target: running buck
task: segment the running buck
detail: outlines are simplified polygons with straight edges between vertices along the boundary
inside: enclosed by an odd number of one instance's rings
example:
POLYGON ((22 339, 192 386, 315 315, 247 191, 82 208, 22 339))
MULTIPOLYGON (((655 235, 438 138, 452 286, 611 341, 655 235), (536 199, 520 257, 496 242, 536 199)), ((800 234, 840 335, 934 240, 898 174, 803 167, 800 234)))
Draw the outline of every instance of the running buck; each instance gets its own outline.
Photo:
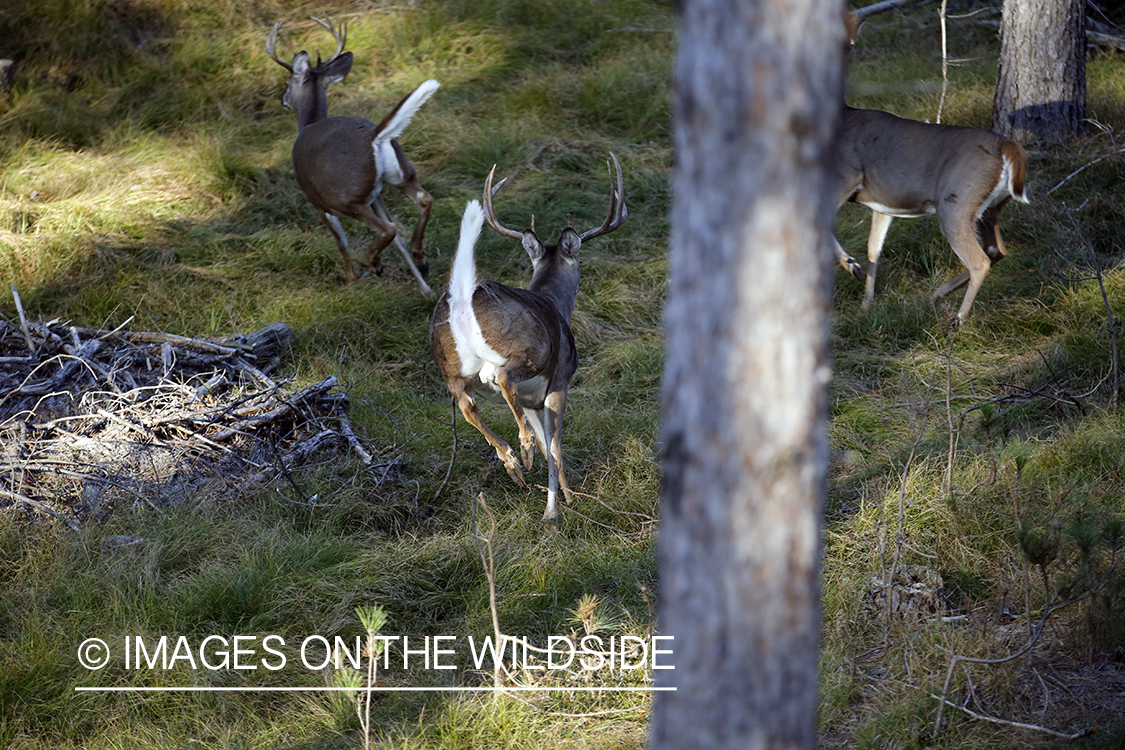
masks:
POLYGON ((321 62, 319 53, 314 67, 305 51, 297 52, 291 65, 279 59, 275 51, 277 34, 283 22, 275 23, 267 39, 266 50, 270 58, 290 72, 282 104, 297 114, 299 131, 291 154, 297 182, 332 234, 343 257, 347 284, 358 279, 339 217, 350 217, 365 223, 375 234, 366 254, 367 264, 378 274, 382 273, 381 251, 394 240, 426 298, 434 294, 423 278, 429 269, 422 246, 433 198, 419 184, 415 169, 396 140, 419 109, 440 86, 434 79, 424 82, 377 125, 364 118, 347 116, 327 117, 327 86, 342 80, 351 70, 353 54, 345 51, 346 23, 338 31, 329 19, 312 19, 332 33, 338 49, 328 60, 321 62), (383 184, 394 185, 416 202, 420 213, 411 238, 409 252, 397 233, 397 228, 380 194, 383 184))
POLYGON ((431 318, 428 340, 445 384, 467 422, 481 432, 494 449, 514 482, 527 486, 514 450, 483 423, 474 397, 508 405, 519 428, 522 461, 525 468, 531 470, 536 445, 548 462, 548 498, 543 520, 557 522, 557 497, 560 486, 568 502, 572 497, 563 472, 561 438, 568 387, 579 362, 570 325, 579 283, 579 249, 584 242, 616 230, 627 217, 620 164, 612 153, 610 209, 602 226, 579 234, 571 225, 563 229, 556 245, 544 244, 538 239, 533 226, 523 233, 504 228, 496 219, 491 199, 504 181, 492 188, 495 165, 486 180, 482 206, 475 200, 468 203, 462 220, 460 242, 453 262, 448 292, 439 299, 431 318), (484 220, 499 234, 520 241, 532 260, 533 276, 526 290, 477 279, 474 251, 484 220))

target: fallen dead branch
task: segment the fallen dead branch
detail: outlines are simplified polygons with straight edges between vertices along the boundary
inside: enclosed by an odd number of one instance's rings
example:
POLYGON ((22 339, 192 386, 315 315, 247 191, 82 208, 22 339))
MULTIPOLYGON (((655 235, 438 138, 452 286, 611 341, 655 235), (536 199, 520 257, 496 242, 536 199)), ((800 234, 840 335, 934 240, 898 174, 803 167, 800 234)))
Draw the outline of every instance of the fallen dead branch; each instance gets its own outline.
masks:
POLYGON ((332 376, 299 390, 272 377, 293 334, 285 324, 274 324, 250 335, 214 340, 154 332, 97 329, 28 321, 23 315, 17 324, 0 321, 0 488, 0 511, 27 513, 56 519, 77 531, 87 520, 102 518, 123 500, 157 509, 191 498, 195 503, 236 496, 250 486, 285 475, 322 453, 353 451, 366 468, 375 460, 347 420, 348 399, 332 376))

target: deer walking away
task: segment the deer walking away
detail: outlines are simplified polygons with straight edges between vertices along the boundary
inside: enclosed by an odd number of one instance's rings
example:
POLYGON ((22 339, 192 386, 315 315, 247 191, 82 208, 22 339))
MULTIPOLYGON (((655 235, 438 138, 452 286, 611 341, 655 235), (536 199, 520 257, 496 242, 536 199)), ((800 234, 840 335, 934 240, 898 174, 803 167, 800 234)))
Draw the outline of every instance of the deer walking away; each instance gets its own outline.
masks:
POLYGON ((616 156, 610 154, 617 184, 611 183, 610 207, 603 225, 579 234, 571 225, 563 229, 556 244, 545 244, 538 239, 533 225, 523 233, 505 228, 496 218, 491 199, 503 182, 492 188, 495 166, 486 180, 482 204, 471 200, 463 215, 460 238, 447 293, 440 298, 431 317, 428 340, 444 382, 467 422, 483 434, 515 482, 527 486, 519 461, 513 449, 484 423, 476 404, 476 397, 508 405, 518 426, 523 467, 531 470, 536 446, 548 463, 548 498, 543 520, 557 522, 557 496, 560 488, 569 502, 572 494, 564 475, 561 441, 568 388, 579 363, 570 325, 580 278, 579 251, 584 242, 616 230, 627 217, 621 169, 616 156), (477 279, 474 249, 485 221, 500 235, 519 240, 532 261, 533 276, 526 290, 477 279))
POLYGON ((342 255, 348 285, 358 280, 340 217, 359 219, 375 233, 366 254, 367 264, 378 274, 382 272, 381 253, 386 246, 395 241, 425 297, 434 296, 424 277, 429 269, 422 244, 432 205, 432 196, 421 187, 415 169, 396 140, 422 106, 441 85, 435 80, 427 80, 405 98, 377 125, 364 118, 349 116, 327 117, 327 86, 344 79, 352 68, 353 54, 345 51, 346 25, 337 30, 331 20, 312 19, 332 33, 338 48, 328 60, 321 62, 319 52, 314 66, 305 50, 296 53, 291 64, 279 59, 274 48, 281 22, 274 24, 265 47, 270 58, 290 72, 282 104, 297 114, 299 134, 293 146, 292 161, 297 182, 333 236, 342 255), (408 251, 380 194, 384 184, 394 185, 417 204, 419 213, 408 251))
MULTIPOLYGON (((845 108, 836 164, 839 183, 839 205, 851 200, 874 210, 869 238, 864 307, 872 303, 878 261, 892 218, 937 215, 942 232, 967 270, 935 291, 937 299, 969 283, 956 320, 965 318, 992 265, 1005 258, 1006 250, 998 228, 1000 210, 1012 199, 1027 203, 1025 188, 1027 157, 1024 148, 1017 142, 983 129, 924 123, 900 118, 883 111, 845 108)), ((863 268, 836 243, 839 263, 859 280, 864 278, 863 268)))

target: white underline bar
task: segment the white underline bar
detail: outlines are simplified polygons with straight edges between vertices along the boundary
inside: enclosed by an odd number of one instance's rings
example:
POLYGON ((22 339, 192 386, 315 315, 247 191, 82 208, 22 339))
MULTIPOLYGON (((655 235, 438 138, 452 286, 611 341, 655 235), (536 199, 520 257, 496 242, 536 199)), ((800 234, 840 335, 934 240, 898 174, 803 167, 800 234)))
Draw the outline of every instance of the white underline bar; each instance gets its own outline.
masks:
POLYGON ((297 686, 290 687, 278 686, 246 687, 227 686, 207 687, 190 686, 176 687, 139 687, 117 686, 104 687, 86 686, 77 686, 73 689, 77 692, 356 692, 459 692, 643 692, 676 691, 677 687, 479 687, 415 687, 373 686, 369 689, 365 687, 319 687, 297 686))

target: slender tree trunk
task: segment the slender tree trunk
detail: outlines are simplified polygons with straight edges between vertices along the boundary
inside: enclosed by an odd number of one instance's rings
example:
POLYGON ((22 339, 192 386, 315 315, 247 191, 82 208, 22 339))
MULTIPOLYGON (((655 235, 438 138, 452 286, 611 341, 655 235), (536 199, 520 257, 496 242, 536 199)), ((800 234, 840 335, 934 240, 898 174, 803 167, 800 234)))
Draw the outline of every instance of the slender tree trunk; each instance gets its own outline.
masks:
POLYGON ((1002 135, 1022 141, 1066 142, 1085 129, 1086 108, 1085 41, 1085 0, 1004 0, 999 71, 993 113, 993 128, 1002 135))
POLYGON ((670 261, 671 286, 665 321, 667 352, 663 390, 665 484, 660 539, 660 633, 673 636, 675 670, 657 672, 657 685, 678 690, 656 693, 652 728, 652 748, 814 748, 819 612, 820 513, 827 456, 825 429, 827 369, 826 349, 835 190, 828 167, 843 94, 841 62, 845 44, 841 4, 833 0, 684 0, 675 95, 675 162, 670 261))

